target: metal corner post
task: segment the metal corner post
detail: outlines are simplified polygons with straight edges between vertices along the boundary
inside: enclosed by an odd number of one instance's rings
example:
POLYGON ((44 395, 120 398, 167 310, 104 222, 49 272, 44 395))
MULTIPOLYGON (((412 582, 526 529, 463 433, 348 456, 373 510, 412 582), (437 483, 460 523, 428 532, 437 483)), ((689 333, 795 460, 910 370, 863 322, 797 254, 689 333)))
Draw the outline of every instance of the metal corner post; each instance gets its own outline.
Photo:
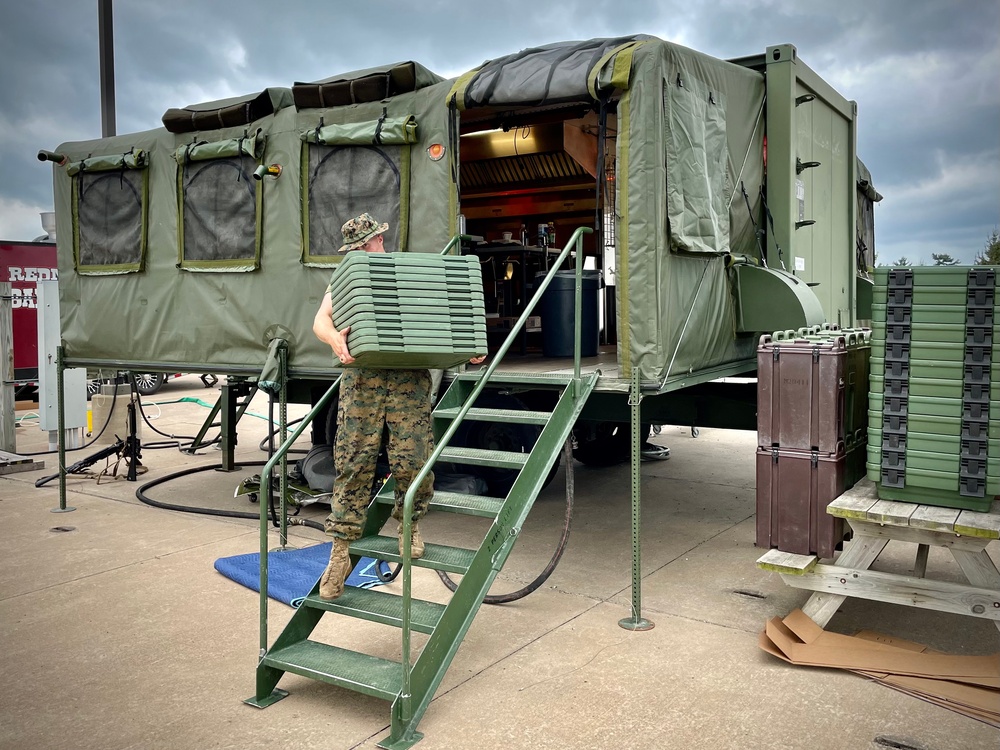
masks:
POLYGON ((655 624, 641 616, 641 553, 640 540, 641 518, 641 501, 640 444, 643 438, 641 434, 641 393, 639 368, 633 364, 632 369, 632 380, 629 401, 631 416, 631 455, 630 459, 631 477, 632 592, 631 616, 620 620, 618 625, 626 630, 639 631, 651 630, 655 624))

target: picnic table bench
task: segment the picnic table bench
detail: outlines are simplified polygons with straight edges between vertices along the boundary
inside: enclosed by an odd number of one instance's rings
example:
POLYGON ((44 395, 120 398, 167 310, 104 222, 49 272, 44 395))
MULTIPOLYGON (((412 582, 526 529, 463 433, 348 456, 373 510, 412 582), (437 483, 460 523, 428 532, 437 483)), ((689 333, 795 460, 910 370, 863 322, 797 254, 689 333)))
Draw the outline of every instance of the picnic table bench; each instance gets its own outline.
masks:
POLYGON ((814 555, 801 555, 771 549, 757 560, 758 567, 779 573, 786 584, 815 592, 801 609, 823 628, 848 596, 991 619, 1000 630, 1000 573, 985 549, 989 543, 1000 538, 1000 500, 995 500, 987 513, 879 499, 873 482, 866 479, 828 504, 827 513, 844 518, 854 530, 854 537, 833 563, 822 562, 814 555), (893 540, 914 543, 917 547, 913 576, 869 569, 888 543, 893 540), (948 548, 968 580, 968 584, 925 577, 930 545, 948 548))

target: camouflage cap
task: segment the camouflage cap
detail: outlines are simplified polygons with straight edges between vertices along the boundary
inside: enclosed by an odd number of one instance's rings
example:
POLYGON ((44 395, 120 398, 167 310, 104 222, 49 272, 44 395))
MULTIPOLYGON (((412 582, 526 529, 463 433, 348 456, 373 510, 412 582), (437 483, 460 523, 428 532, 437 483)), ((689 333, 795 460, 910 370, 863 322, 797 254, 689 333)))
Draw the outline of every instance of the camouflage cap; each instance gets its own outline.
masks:
POLYGON ((369 213, 363 213, 343 224, 342 231, 345 244, 337 251, 343 253, 361 246, 376 236, 388 230, 388 223, 379 224, 369 213))

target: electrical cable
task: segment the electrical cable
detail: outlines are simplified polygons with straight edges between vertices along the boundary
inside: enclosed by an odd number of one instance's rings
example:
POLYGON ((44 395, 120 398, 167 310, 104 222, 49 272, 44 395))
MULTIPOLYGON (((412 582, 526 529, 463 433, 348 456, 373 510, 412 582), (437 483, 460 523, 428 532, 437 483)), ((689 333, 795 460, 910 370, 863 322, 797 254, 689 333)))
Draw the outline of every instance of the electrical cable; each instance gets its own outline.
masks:
MULTIPOLYGON (((109 410, 103 426, 99 432, 87 443, 77 448, 70 448, 64 449, 68 453, 83 450, 90 447, 95 444, 100 437, 104 434, 110 423, 113 412, 113 408, 109 410)), ((27 457, 57 454, 59 448, 51 450, 45 451, 30 452, 24 453, 25 452, 18 453, 18 455, 27 457)), ((117 399, 119 383, 115 381, 115 393, 113 398, 117 399)))
MULTIPOLYGON (((166 503, 154 500, 145 494, 147 490, 169 481, 197 473, 211 470, 218 471, 224 469, 221 463, 181 470, 153 480, 136 489, 136 497, 145 504, 162 509, 223 517, 249 519, 254 520, 259 519, 259 513, 214 509, 195 506, 185 506, 166 503)), ((300 519, 296 519, 293 525, 301 525, 323 531, 323 525, 315 521, 300 519)), ((242 462, 244 466, 265 466, 267 461, 242 462)), ((276 514, 271 510, 270 517, 273 526, 278 527, 279 523, 276 514)))
MULTIPOLYGON (((547 580, 555 569, 563 554, 567 545, 570 532, 573 506, 573 491, 568 491, 566 497, 566 510, 564 520, 564 525, 560 539, 550 561, 536 578, 524 587, 513 592, 505 594, 492 595, 488 594, 482 600, 484 604, 500 604, 513 602, 523 598, 535 591, 547 580)), ((451 592, 455 592, 458 586, 444 570, 437 570, 438 575, 442 582, 451 592)))

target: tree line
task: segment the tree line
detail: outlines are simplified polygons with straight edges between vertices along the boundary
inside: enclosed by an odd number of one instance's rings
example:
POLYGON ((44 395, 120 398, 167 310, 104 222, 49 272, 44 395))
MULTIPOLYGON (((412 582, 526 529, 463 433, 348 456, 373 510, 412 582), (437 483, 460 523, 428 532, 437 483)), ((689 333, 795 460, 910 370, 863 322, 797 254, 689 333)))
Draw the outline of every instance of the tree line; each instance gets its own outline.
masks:
MULTIPOLYGON (((974 265, 1000 265, 1000 233, 996 226, 983 247, 974 260, 974 265)), ((931 253, 932 266, 951 266, 958 265, 959 261, 946 253, 931 253)), ((888 265, 895 267, 901 266, 924 265, 923 263, 913 263, 905 255, 891 264, 877 263, 881 266, 888 265)))

